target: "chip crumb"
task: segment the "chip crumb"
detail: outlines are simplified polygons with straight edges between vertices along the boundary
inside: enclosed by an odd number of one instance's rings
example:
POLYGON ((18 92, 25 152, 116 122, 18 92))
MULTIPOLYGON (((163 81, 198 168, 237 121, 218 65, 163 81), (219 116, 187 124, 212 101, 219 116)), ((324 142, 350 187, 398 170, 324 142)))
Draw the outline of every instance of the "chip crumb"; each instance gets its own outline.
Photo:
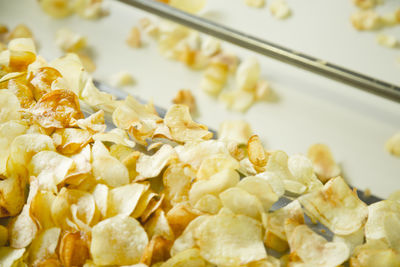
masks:
POLYGON ((130 47, 134 48, 138 48, 142 46, 141 35, 140 31, 138 27, 132 27, 130 31, 126 40, 126 42, 130 47))
POLYGON ((195 98, 191 92, 192 91, 188 90, 182 89, 183 90, 179 90, 176 95, 172 101, 175 104, 183 104, 189 107, 189 110, 191 114, 193 114, 197 111, 197 107, 195 98))
POLYGON ((382 33, 381 33, 376 36, 376 40, 379 45, 390 48, 394 48, 398 46, 399 44, 399 42, 395 36, 382 33))
POLYGON ((264 7, 265 3, 265 0, 245 0, 245 4, 248 6, 256 8, 260 8, 264 7))
POLYGON ((134 84, 135 82, 134 78, 132 76, 129 72, 125 71, 121 71, 117 73, 116 73, 111 76, 109 81, 112 86, 119 87, 129 86, 134 84))
POLYGON ((364 198, 367 199, 370 197, 371 197, 372 194, 370 189, 368 188, 366 188, 363 193, 364 198))
POLYGON ((273 0, 269 7, 269 9, 272 15, 276 18, 280 19, 284 19, 288 18, 291 14, 291 11, 285 0, 273 0))

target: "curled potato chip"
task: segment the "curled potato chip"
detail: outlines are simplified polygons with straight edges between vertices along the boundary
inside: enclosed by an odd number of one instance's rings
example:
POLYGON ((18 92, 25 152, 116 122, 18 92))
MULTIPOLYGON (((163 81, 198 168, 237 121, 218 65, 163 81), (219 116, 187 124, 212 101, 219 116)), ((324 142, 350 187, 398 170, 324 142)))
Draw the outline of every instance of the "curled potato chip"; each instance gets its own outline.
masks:
POLYGON ((291 155, 288 160, 288 169, 292 174, 295 180, 306 186, 308 192, 318 189, 322 187, 322 183, 318 179, 314 173, 313 165, 311 161, 305 156, 301 155, 291 155))
POLYGON ((18 120, 22 117, 21 116, 19 112, 20 106, 19 100, 18 99, 14 94, 7 90, 1 90, 0 93, 0 123, 2 123, 6 122, 10 120, 18 120))
POLYGON ((138 183, 134 183, 114 188, 110 190, 108 194, 107 215, 108 217, 112 217, 119 214, 129 216, 135 209, 137 205, 140 198, 149 187, 138 183))
POLYGON ((129 139, 129 137, 125 131, 121 129, 116 128, 106 133, 97 133, 93 136, 93 140, 97 141, 98 140, 104 142, 112 142, 116 144, 119 144, 133 148, 135 146, 135 142, 129 139))
POLYGON ((86 39, 85 37, 66 28, 61 28, 63 29, 59 29, 56 33, 56 39, 55 41, 57 46, 66 52, 76 52, 85 48, 86 44, 86 39))
POLYGON ((16 217, 14 219, 9 227, 10 233, 10 246, 14 248, 24 248, 28 246, 32 242, 35 237, 38 230, 36 224, 32 219, 29 212, 29 205, 24 205, 24 207, 19 215, 16 217))
POLYGON ((171 101, 175 104, 182 104, 188 106, 190 114, 192 114, 192 115, 196 113, 197 109, 196 101, 190 90, 179 90, 177 94, 173 100, 171 101))
POLYGON ((92 193, 96 204, 96 206, 99 210, 102 216, 105 217, 107 216, 108 205, 108 201, 109 189, 106 185, 102 184, 97 184, 92 193))
POLYGON ((168 212, 166 216, 169 224, 175 235, 175 236, 179 236, 184 230, 189 223, 199 215, 186 203, 181 203, 172 207, 168 212))
POLYGON ((93 147, 92 153, 93 155, 93 162, 92 164, 93 174, 96 180, 103 181, 108 185, 112 187, 116 187, 124 185, 129 183, 129 174, 128 170, 124 164, 114 157, 111 156, 108 151, 100 141, 96 141, 93 147), (104 153, 102 154, 96 153, 96 147, 104 147, 100 148, 104 153))
POLYGON ((91 147, 90 145, 86 145, 80 152, 69 157, 73 160, 73 167, 69 169, 65 182, 67 184, 79 184, 82 180, 86 178, 86 175, 89 175, 92 169, 91 161, 92 157, 91 152, 91 147))
POLYGON ((229 188, 220 194, 219 197, 221 200, 223 206, 230 209, 234 214, 240 214, 248 216, 257 220, 261 220, 261 214, 263 211, 263 207, 259 199, 255 196, 240 188, 236 187, 231 187, 233 188, 229 188))
POLYGON ((219 140, 228 141, 233 141, 239 144, 247 144, 248 141, 252 135, 252 130, 250 126, 246 121, 242 120, 236 120, 234 121, 225 121, 222 123, 220 125, 218 133, 218 138, 219 140))
POLYGON ((95 203, 94 199, 92 195, 86 192, 78 190, 62 188, 61 190, 52 203, 51 211, 53 220, 55 224, 65 230, 82 230, 81 227, 89 226, 94 218, 95 212, 95 203))
POLYGON ((161 236, 153 236, 149 243, 147 245, 145 249, 141 259, 141 263, 146 264, 146 266, 153 266, 152 264, 159 262, 162 262, 170 258, 170 254, 169 251, 172 244, 170 240, 168 240, 161 236))
POLYGON ((32 73, 32 78, 29 83, 33 86, 33 94, 35 98, 35 100, 39 100, 42 96, 51 91, 53 82, 59 78, 61 77, 61 75, 59 71, 54 68, 48 67, 40 67, 32 73))
POLYGON ((262 167, 266 166, 268 159, 268 158, 263 147, 259 138, 257 135, 252 135, 248 141, 247 146, 248 155, 249 159, 252 163, 254 165, 257 167, 262 167))
POLYGON ((240 64, 237 70, 236 77, 236 82, 237 86, 240 90, 253 91, 255 88, 260 76, 260 66, 256 58, 252 57, 247 59, 240 64))
POLYGON ((163 179, 164 191, 167 199, 171 204, 175 204, 184 201, 188 199, 188 193, 190 189, 191 183, 195 176, 193 169, 188 165, 179 163, 177 164, 171 164, 165 171, 163 175, 163 179))
POLYGON ((189 201, 193 206, 202 196, 207 194, 218 195, 225 190, 236 185, 239 181, 240 178, 238 173, 235 171, 230 169, 226 169, 217 173, 212 176, 207 180, 201 180, 194 183, 191 188, 189 192, 189 201))
POLYGON ((165 125, 170 129, 173 140, 179 142, 183 142, 201 140, 206 140, 212 138, 212 133, 208 131, 207 127, 203 125, 197 123, 193 121, 191 117, 189 112, 189 108, 185 105, 176 104, 171 106, 168 110, 165 116, 164 121, 165 125))
POLYGON ((195 231, 195 239, 200 251, 201 256, 208 261, 214 264, 227 266, 242 265, 246 264, 250 262, 265 259, 267 256, 261 237, 261 224, 255 220, 243 215, 237 215, 219 214, 211 216, 200 225, 195 231))
POLYGON ((15 175, 3 180, 0 180, 0 218, 17 215, 22 209, 25 203, 25 182, 23 181, 15 175))
POLYGON ((94 263, 98 265, 129 265, 138 263, 148 243, 148 238, 146 233, 138 221, 131 217, 120 215, 102 221, 93 227, 92 232, 92 238, 90 250, 94 263))
POLYGON ((29 108, 36 103, 33 94, 31 90, 24 82, 17 79, 10 79, 8 82, 8 90, 16 95, 19 101, 21 108, 25 109, 29 108))
MULTIPOLYGON (((146 190, 141 196, 136 206, 134 211, 131 215, 132 217, 137 218, 142 217, 142 221, 146 221, 147 219, 152 213, 151 209, 153 208, 158 209, 157 204, 153 206, 154 200, 157 196, 158 195, 150 190, 146 190)), ((159 201, 159 203, 161 199, 162 202, 162 197, 161 197, 159 201)))
POLYGON ((54 228, 47 229, 39 234, 32 243, 29 248, 29 252, 28 259, 29 265, 34 266, 48 259, 56 257, 56 249, 59 242, 60 235, 62 229, 54 227, 54 228))
POLYGON ((145 224, 145 229, 150 239, 154 236, 161 236, 168 240, 173 240, 174 238, 174 234, 167 218, 164 211, 160 209, 158 209, 153 215, 145 224))
POLYGON ((163 168, 176 159, 176 153, 174 149, 169 145, 165 143, 154 155, 150 156, 143 154, 141 154, 136 164, 136 170, 139 174, 138 180, 155 177, 159 175, 163 169, 163 168))
POLYGON ((39 183, 40 188, 55 192, 57 192, 57 185, 63 182, 68 172, 73 166, 73 160, 58 153, 53 151, 41 151, 33 156, 31 161, 29 167, 31 174, 37 176, 39 183))
POLYGON ((73 92, 66 90, 54 90, 42 96, 34 106, 30 109, 30 113, 32 114, 35 121, 45 128, 55 127, 56 128, 64 128, 74 124, 76 120, 83 118, 83 115, 80 109, 78 98, 73 92))
POLYGON ((92 135, 89 131, 81 129, 73 128, 61 128, 63 129, 58 129, 53 133, 52 137, 56 145, 57 151, 63 154, 73 154, 77 153, 90 142, 92 141, 92 135))
POLYGON ((90 256, 89 251, 88 242, 83 235, 79 232, 69 233, 67 232, 62 236, 59 248, 59 254, 60 260, 63 266, 69 267, 74 266, 82 266, 90 256))
POLYGON ((330 266, 334 267, 339 265, 346 261, 349 256, 349 250, 347 246, 343 243, 339 242, 330 242, 326 241, 323 237, 317 234, 313 231, 306 225, 300 225, 295 228, 293 232, 288 239, 291 251, 291 253, 295 253, 305 264, 309 264, 313 266, 322 266, 326 267, 330 266))
POLYGON ((52 204, 56 197, 52 192, 41 190, 39 190, 35 195, 32 200, 30 206, 30 214, 31 216, 38 226, 39 229, 46 229, 54 227, 55 225, 52 218, 51 210, 52 204))
POLYGON ((388 200, 384 200, 379 202, 371 204, 368 208, 369 212, 368 219, 365 225, 365 234, 367 242, 371 240, 382 240, 386 242, 389 246, 389 247, 399 251, 400 247, 400 203, 396 201, 388 200))
POLYGON ((25 248, 17 249, 12 249, 14 248, 3 246, 5 247, 0 247, 0 261, 2 265, 2 267, 11 267, 15 266, 15 262, 16 263, 20 260, 21 260, 25 252, 25 248))
POLYGON ((339 176, 328 181, 323 188, 300 197, 299 200, 304 207, 307 213, 313 218, 317 219, 331 230, 334 234, 347 235, 353 233, 363 226, 366 221, 368 214, 368 209, 366 204, 362 202, 352 190, 348 186, 343 179, 339 176))
POLYGON ((320 180, 324 183, 330 179, 339 175, 341 171, 340 168, 335 161, 331 152, 328 146, 323 144, 315 144, 310 147, 308 151, 308 157, 313 162, 314 170, 320 180))
POLYGON ((100 110, 86 118, 77 120, 77 126, 81 128, 81 129, 88 130, 94 132, 104 132, 106 129, 105 121, 104 116, 104 110, 100 110))
POLYGON ((350 267, 360 267, 391 266, 398 266, 400 263, 400 254, 396 251, 388 247, 387 243, 381 240, 373 240, 366 243, 355 248, 354 252, 350 260, 350 267))
POLYGON ((199 180, 207 180, 213 175, 224 169, 232 169, 234 170, 239 168, 239 163, 234 158, 227 154, 214 154, 204 159, 201 164, 198 171, 197 172, 196 179, 199 180))
POLYGON ((208 140, 201 142, 191 142, 184 145, 175 147, 175 150, 179 156, 179 160, 185 163, 190 164, 196 171, 200 166, 201 162, 206 158, 214 154, 225 154, 229 155, 229 152, 223 142, 214 140, 208 140))
POLYGON ((279 199, 279 197, 274 191, 270 184, 269 185, 268 181, 259 177, 251 176, 243 178, 236 186, 242 189, 255 196, 260 200, 262 205, 263 205, 264 211, 268 211, 273 204, 279 199))

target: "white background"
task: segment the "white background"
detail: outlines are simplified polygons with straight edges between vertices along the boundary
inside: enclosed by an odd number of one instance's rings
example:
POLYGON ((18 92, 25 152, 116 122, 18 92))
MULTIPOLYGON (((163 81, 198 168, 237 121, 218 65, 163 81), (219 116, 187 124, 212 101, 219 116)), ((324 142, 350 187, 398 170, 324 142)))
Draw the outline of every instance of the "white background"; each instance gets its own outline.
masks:
MULTIPOLYGON (((389 155, 383 150, 384 142, 400 128, 400 104, 389 101, 258 55, 262 68, 262 76, 270 81, 279 98, 277 103, 258 103, 245 114, 228 111, 217 101, 201 92, 199 88, 201 73, 189 70, 178 62, 171 62, 161 57, 150 40, 145 41, 145 47, 134 50, 125 45, 127 33, 145 13, 112 1, 107 1, 110 11, 110 16, 97 21, 89 21, 74 17, 62 20, 53 20, 41 11, 35 0, 0 0, 0 22, 12 27, 19 23, 25 23, 31 28, 40 46, 39 53, 49 60, 61 55, 61 51, 54 44, 55 31, 65 26, 88 37, 88 42, 94 53, 97 69, 93 76, 100 80, 107 80, 112 74, 122 70, 128 70, 136 78, 136 85, 128 89, 131 94, 154 100, 157 105, 168 107, 176 92, 182 88, 189 88, 195 94, 201 114, 198 120, 216 130, 223 120, 243 118, 247 120, 269 149, 281 149, 289 153, 305 153, 311 144, 321 142, 328 144, 342 167, 344 176, 351 184, 361 189, 370 188, 373 194, 383 197, 400 188, 400 160, 389 155)), ((243 0, 209 0, 207 7, 201 15, 242 31, 291 48, 347 67, 395 84, 400 84, 400 49, 389 49, 378 46, 375 41, 376 33, 358 32, 352 28, 348 18, 355 9, 349 0, 287 0, 294 16, 283 21, 273 19, 267 8, 255 9, 245 6, 243 0)), ((377 10, 384 12, 400 6, 398 0, 386 0, 387 4, 377 10)), ((243 58, 253 53, 236 47, 224 45, 243 58)), ((400 26, 383 31, 396 35, 400 40, 400 26)))

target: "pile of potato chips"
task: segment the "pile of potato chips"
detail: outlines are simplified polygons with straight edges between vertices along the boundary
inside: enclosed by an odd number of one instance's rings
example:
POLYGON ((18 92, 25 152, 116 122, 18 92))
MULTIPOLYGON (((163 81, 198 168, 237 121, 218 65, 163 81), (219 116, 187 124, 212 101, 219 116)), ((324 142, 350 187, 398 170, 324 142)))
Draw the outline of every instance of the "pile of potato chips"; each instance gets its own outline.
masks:
POLYGON ((327 146, 319 144, 311 147, 307 155, 288 155, 282 151, 267 151, 245 122, 225 122, 221 127, 218 139, 212 139, 212 133, 204 126, 193 121, 187 106, 178 104, 170 107, 164 118, 159 117, 152 104, 142 104, 130 96, 123 100, 116 100, 112 95, 98 91, 76 55, 72 54, 47 62, 36 53, 33 41, 29 37, 10 40, 7 50, 0 52, 0 214, 2 225, 0 229, 0 263, 2 267, 19 266, 228 266, 337 266, 349 261, 351 266, 400 266, 400 203, 395 199, 382 201, 368 206, 362 202, 339 175, 340 169, 327 146), (334 234, 333 239, 328 240, 305 224, 305 213, 313 221, 322 223, 334 234), (293 202, 272 212, 271 207, 284 195, 291 195, 293 202), (110 115, 116 128, 105 125, 105 115, 110 115))

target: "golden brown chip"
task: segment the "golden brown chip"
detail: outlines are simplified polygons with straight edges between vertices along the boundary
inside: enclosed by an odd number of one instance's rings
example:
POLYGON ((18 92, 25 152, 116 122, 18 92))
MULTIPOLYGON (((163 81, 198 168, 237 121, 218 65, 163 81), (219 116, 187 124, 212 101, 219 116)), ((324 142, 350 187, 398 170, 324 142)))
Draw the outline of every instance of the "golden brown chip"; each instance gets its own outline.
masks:
POLYGON ((166 216, 170 226, 175 234, 175 236, 179 236, 184 230, 189 223, 198 216, 186 203, 176 204, 171 210, 168 211, 167 216, 166 216))
POLYGON ((154 236, 162 236, 166 239, 169 240, 173 240, 174 238, 174 234, 169 223, 169 222, 166 217, 165 213, 162 209, 158 209, 150 218, 145 224, 144 227, 150 239, 154 236))
POLYGON ((78 97, 74 93, 68 90, 54 90, 42 96, 33 108, 30 109, 31 114, 32 114, 35 121, 45 128, 49 128, 53 127, 58 128, 65 128, 71 126, 76 120, 84 118, 80 108, 78 97))
POLYGON ((33 52, 27 51, 22 51, 10 50, 9 67, 10 67, 12 71, 17 72, 26 71, 28 66, 29 65, 35 61, 36 57, 36 56, 33 52))
POLYGON ((249 159, 254 165, 258 167, 262 167, 266 166, 268 160, 268 156, 267 156, 259 138, 257 135, 254 135, 248 140, 247 147, 249 159))
MULTIPOLYGON (((48 259, 56 258, 56 249, 58 245, 61 232, 61 229, 54 227, 55 228, 50 228, 43 231, 36 237, 29 248, 29 254, 27 260, 30 266, 35 266, 40 264, 48 259)), ((46 266, 45 264, 41 266, 46 266)))
POLYGON ((183 90, 179 90, 175 97, 172 101, 175 104, 183 104, 189 107, 189 111, 192 115, 195 114, 196 110, 197 110, 196 101, 190 90, 185 90, 181 89, 183 90))
POLYGON ((59 255, 62 265, 66 267, 79 266, 83 266, 86 260, 90 258, 88 243, 87 238, 79 232, 69 233, 67 232, 62 236, 61 241, 59 248, 59 255))
POLYGON ((26 109, 29 108, 36 103, 36 102, 33 96, 32 90, 22 81, 18 79, 10 79, 8 82, 8 89, 12 92, 17 96, 20 103, 21 107, 26 109))
POLYGON ((144 251, 141 259, 140 262, 145 264, 148 266, 153 266, 152 264, 159 262, 166 261, 169 257, 170 259, 170 252, 169 252, 172 245, 172 241, 168 240, 161 236, 153 236, 149 243, 147 245, 144 251))
POLYGON ((57 151, 62 154, 69 155, 77 153, 81 151, 88 143, 92 141, 92 135, 89 131, 81 129, 73 128, 62 128, 56 130, 52 137, 55 142, 57 151))

